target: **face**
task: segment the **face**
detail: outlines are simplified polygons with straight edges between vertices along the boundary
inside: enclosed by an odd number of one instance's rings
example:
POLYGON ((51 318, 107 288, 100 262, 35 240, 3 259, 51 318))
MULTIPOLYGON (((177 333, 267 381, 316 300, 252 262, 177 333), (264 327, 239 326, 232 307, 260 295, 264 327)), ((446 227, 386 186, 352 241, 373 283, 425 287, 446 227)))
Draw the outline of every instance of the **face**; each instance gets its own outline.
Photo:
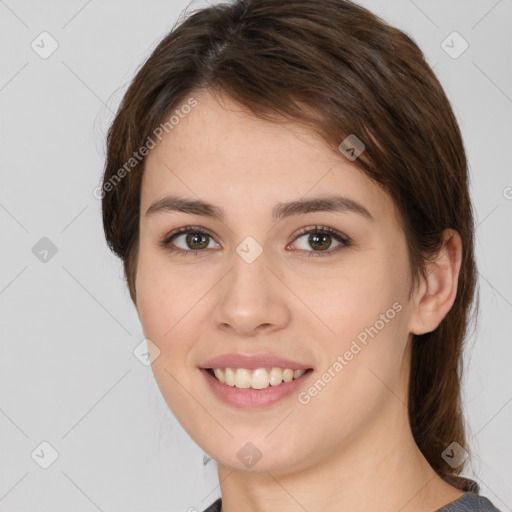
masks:
POLYGON ((331 150, 308 129, 296 124, 276 124, 256 118, 225 98, 220 102, 206 91, 193 96, 199 103, 162 139, 147 157, 141 192, 140 245, 136 282, 136 305, 145 336, 151 341, 154 375, 165 400, 180 423, 201 448, 220 463, 240 470, 281 472, 301 469, 325 459, 348 445, 355 435, 382 420, 384 410, 397 406, 394 391, 405 386, 411 307, 407 300, 410 282, 405 236, 399 225, 392 199, 341 153, 331 150), (225 380, 234 375, 235 387, 213 377, 205 368, 220 368, 219 376, 225 380), (285 369, 309 371, 295 372, 293 380, 285 369))

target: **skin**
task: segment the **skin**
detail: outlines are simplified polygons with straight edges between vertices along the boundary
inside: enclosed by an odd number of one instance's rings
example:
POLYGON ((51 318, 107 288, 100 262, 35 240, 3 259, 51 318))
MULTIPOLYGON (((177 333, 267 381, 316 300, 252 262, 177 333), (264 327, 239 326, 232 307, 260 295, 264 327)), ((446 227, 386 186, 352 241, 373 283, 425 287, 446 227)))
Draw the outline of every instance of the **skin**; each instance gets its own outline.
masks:
MULTIPOLYGON (((152 366, 158 386, 175 417, 199 446, 217 461, 224 512, 278 510, 288 512, 320 510, 430 512, 460 497, 462 492, 439 478, 419 451, 411 432, 406 410, 411 335, 434 331, 454 303, 461 251, 459 234, 449 230, 437 259, 430 265, 428 278, 422 281, 409 300, 410 275, 405 238, 392 199, 342 154, 329 148, 309 129, 296 123, 278 124, 256 118, 228 98, 203 91, 193 95, 199 103, 147 156, 141 192, 140 249, 136 280, 136 306, 144 333, 160 351, 152 366), (271 353, 310 365, 317 374, 312 383, 350 348, 352 341, 398 301, 402 308, 306 406, 294 395, 263 410, 241 410, 222 403, 211 391, 198 367, 211 357, 227 353, 271 353), (352 199, 367 207, 374 221, 354 212, 311 212, 273 221, 271 214, 274 204, 335 193, 352 199), (225 221, 180 211, 145 215, 150 205, 169 194, 207 201, 225 209, 225 221), (174 230, 188 225, 204 227, 211 235, 207 248, 197 254, 180 255, 159 246, 159 241, 174 230), (351 238, 353 244, 320 257, 299 229, 325 225, 351 238), (251 235, 264 250, 254 262, 248 263, 235 252, 238 244, 251 235), (263 457, 248 469, 236 455, 247 442, 255 444, 263 457)), ((183 235, 172 242, 183 250, 192 250, 183 235)), ((329 250, 341 247, 334 238, 329 250)))

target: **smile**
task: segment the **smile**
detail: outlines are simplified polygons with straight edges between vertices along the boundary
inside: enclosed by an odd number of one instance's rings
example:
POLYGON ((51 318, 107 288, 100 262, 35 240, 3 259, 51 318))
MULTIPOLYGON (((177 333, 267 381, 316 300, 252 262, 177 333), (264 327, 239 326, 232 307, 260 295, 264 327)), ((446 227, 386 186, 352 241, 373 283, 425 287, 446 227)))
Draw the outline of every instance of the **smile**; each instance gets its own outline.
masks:
POLYGON ((241 389, 264 389, 270 386, 279 386, 284 382, 286 383, 299 378, 312 369, 295 369, 274 367, 272 368, 258 368, 254 369, 238 368, 211 368, 207 371, 223 384, 241 389))
POLYGON ((202 368, 201 372, 206 380, 208 387, 219 400, 225 404, 239 409, 256 410, 268 407, 279 402, 283 402, 299 393, 301 389, 307 386, 307 382, 315 372, 311 369, 301 369, 293 370, 289 368, 256 368, 252 370, 244 368, 228 368, 202 368))

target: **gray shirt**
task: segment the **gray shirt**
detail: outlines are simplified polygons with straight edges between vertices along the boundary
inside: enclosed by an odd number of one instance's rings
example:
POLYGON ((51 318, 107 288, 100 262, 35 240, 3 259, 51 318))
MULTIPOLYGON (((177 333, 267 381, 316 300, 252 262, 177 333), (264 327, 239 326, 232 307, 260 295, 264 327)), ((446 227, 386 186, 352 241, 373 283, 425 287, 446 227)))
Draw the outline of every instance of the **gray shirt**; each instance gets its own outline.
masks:
MULTIPOLYGON (((488 499, 471 491, 467 491, 456 500, 439 509, 434 512, 502 512, 494 506, 488 499)), ((222 502, 220 497, 203 512, 221 512, 221 506, 222 502)))
POLYGON ((461 497, 443 507, 435 512, 474 512, 472 511, 481 512, 501 512, 487 498, 470 491, 464 493, 461 497))

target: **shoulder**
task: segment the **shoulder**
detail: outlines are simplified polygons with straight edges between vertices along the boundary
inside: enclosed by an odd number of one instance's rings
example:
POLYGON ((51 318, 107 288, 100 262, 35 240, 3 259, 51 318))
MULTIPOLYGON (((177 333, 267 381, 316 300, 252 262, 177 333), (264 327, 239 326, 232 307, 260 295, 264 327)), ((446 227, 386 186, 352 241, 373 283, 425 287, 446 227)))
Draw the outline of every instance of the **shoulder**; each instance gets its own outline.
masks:
POLYGON ((222 501, 221 503, 221 498, 218 498, 215 502, 211 504, 208 508, 203 511, 206 512, 219 512, 221 511, 221 507, 222 501))
POLYGON ((502 512, 494 506, 490 500, 474 492, 469 491, 464 493, 461 497, 438 510, 437 512, 502 512))
MULTIPOLYGON (((440 509, 436 512, 502 512, 494 506, 491 501, 484 497, 470 491, 471 492, 465 492, 460 498, 440 509)), ((219 497, 215 502, 210 505, 204 512, 220 512, 222 503, 219 497)))

